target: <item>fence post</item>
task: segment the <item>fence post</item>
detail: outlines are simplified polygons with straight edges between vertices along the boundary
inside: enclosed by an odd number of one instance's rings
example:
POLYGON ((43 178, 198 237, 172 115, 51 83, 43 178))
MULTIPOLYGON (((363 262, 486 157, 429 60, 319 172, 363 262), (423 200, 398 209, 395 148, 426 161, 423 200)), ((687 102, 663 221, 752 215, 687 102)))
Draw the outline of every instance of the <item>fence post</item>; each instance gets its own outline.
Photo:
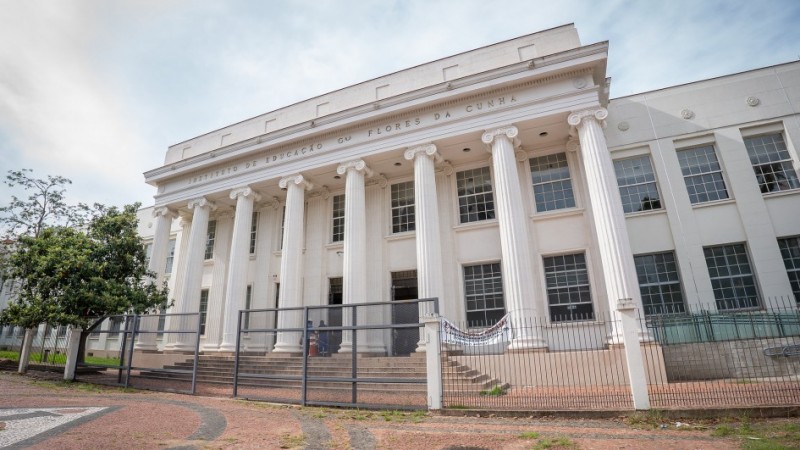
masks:
POLYGON ((64 375, 64 380, 71 381, 75 379, 75 375, 79 353, 82 330, 81 328, 70 326, 68 330, 67 341, 67 351, 64 375))
POLYGON ((650 410, 650 405, 647 387, 647 376, 642 357, 638 333, 637 319, 635 313, 635 302, 631 298, 619 299, 617 303, 617 310, 620 314, 624 347, 632 397, 635 410, 650 410))
POLYGON ((33 339, 35 335, 38 331, 38 327, 36 328, 27 328, 25 331, 20 352, 20 356, 18 369, 18 373, 22 374, 26 373, 28 369, 29 361, 33 343, 33 339))
POLYGON ((442 397, 443 393, 442 384, 442 374, 440 336, 440 327, 441 319, 436 313, 422 317, 421 321, 424 325, 424 337, 426 356, 427 382, 428 410, 438 410, 442 409, 442 397))

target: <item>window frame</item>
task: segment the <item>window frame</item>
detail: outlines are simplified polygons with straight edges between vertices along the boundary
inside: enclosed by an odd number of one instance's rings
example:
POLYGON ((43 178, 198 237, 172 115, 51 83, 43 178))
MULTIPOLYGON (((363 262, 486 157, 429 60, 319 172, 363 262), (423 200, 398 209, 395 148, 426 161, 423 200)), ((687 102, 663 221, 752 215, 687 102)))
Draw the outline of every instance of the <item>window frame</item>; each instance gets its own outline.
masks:
MULTIPOLYGON (((414 180, 409 181, 399 181, 391 184, 389 191, 390 224, 391 228, 391 234, 411 233, 416 231, 416 197, 414 180), (402 185, 410 185, 411 199, 410 203, 395 205, 395 188, 402 185), (402 219, 405 218, 405 222, 395 223, 395 219, 402 219)), ((406 187, 405 191, 406 193, 410 190, 406 187)))
POLYGON ((164 269, 164 275, 171 275, 174 267, 174 263, 175 253, 177 242, 177 237, 171 237, 168 241, 168 245, 167 252, 164 269))
MULTIPOLYGON (((675 152, 679 168, 681 171, 684 182, 685 188, 691 204, 694 206, 715 202, 719 202, 732 199, 729 184, 726 179, 724 167, 717 153, 717 147, 713 141, 705 144, 681 148, 676 148, 675 152), (681 164, 681 154, 687 154, 692 151, 698 151, 709 147, 719 169, 704 172, 686 174, 681 164), (719 174, 719 180, 722 184, 724 189, 725 197, 701 200, 701 196, 695 188, 694 199, 693 201, 693 195, 690 191, 688 181, 702 178, 709 175, 712 176, 719 174)), ((707 197, 710 191, 706 190, 703 194, 707 197)), ((694 184, 691 186, 695 186, 705 185, 705 182, 700 184, 694 184)), ((687 169, 692 170, 690 165, 687 169)), ((720 192, 716 190, 712 192, 720 192)))
POLYGON ((204 260, 211 260, 214 258, 214 254, 216 237, 217 219, 213 219, 208 222, 206 237, 206 244, 204 254, 204 260))
MULTIPOLYGON (((615 176, 621 201, 625 215, 633 214, 664 210, 663 201, 658 182, 658 179, 651 155, 650 153, 643 153, 622 158, 614 159, 613 162, 615 176), (646 160, 649 165, 652 176, 652 181, 636 182, 629 184, 621 185, 618 169, 619 165, 638 159, 646 160), (633 197, 629 194, 623 196, 623 190, 636 188, 636 194, 641 194, 640 187, 654 185, 657 197, 658 207, 653 207, 654 200, 649 200, 650 208, 628 211, 625 199, 633 197)), ((644 206, 644 202, 640 200, 639 204, 644 206)))
POLYGON ((528 155, 527 161, 528 171, 530 175, 530 181, 533 203, 533 209, 535 213, 540 214, 553 213, 559 211, 579 208, 578 197, 573 169, 574 164, 569 160, 571 160, 569 152, 565 151, 557 151, 535 156, 528 155), (566 199, 567 203, 571 200, 572 204, 567 204, 563 207, 556 207, 548 209, 539 209, 540 205, 537 199, 537 187, 551 185, 566 181, 569 187, 570 197, 566 199), (540 160, 550 158, 557 158, 563 155, 563 161, 566 167, 567 177, 545 181, 537 182, 534 181, 534 160, 540 160))
POLYGON ((800 306, 800 235, 795 236, 779 237, 777 240, 782 259, 784 263, 792 290, 795 298, 795 302, 800 306), (790 254, 788 259, 786 254, 794 250, 790 247, 790 243, 793 239, 797 245, 797 256, 790 254), (785 250, 783 243, 787 243, 785 250))
POLYGON ((596 320, 595 298, 592 292, 592 275, 590 267, 591 263, 591 259, 589 253, 586 249, 577 249, 558 253, 541 255, 542 271, 544 278, 542 286, 544 290, 549 322, 553 324, 576 323, 594 321, 596 320), (569 257, 582 256, 585 268, 586 283, 569 286, 550 286, 548 283, 548 275, 547 260, 552 258, 569 257), (561 289, 580 288, 585 286, 588 289, 588 301, 551 304, 551 293, 561 289), (569 318, 565 315, 555 315, 552 309, 553 305, 557 307, 565 305, 589 305, 591 309, 586 318, 582 317, 572 318, 574 313, 570 313, 569 318))
MULTIPOLYGON (((793 158, 783 132, 778 131, 774 132, 761 133, 753 135, 743 136, 743 140, 752 169, 759 189, 763 195, 777 193, 795 191, 800 189, 800 175, 795 167, 793 158), (751 148, 755 151, 756 147, 751 147, 753 141, 758 139, 773 138, 777 136, 783 145, 784 159, 770 160, 766 162, 753 161, 754 157, 758 158, 758 153, 751 153, 751 148), (761 181, 764 175, 763 171, 759 172, 759 168, 775 165, 780 165, 783 173, 788 173, 792 174, 794 178, 788 178, 787 182, 795 185, 787 188, 774 190, 764 189, 770 183, 761 181), (784 167, 787 162, 789 166, 789 171, 784 167)), ((781 151, 778 147, 777 143, 773 141, 775 150, 780 158, 781 151)), ((778 182, 773 180, 776 186, 781 186, 778 182)), ((768 148, 765 144, 762 148, 768 148)), ((772 170, 771 174, 777 173, 772 170)))
POLYGON ((249 255, 256 255, 257 241, 258 224, 260 216, 259 211, 253 211, 251 221, 250 233, 249 250, 249 255))
MULTIPOLYGON (((634 261, 642 302, 643 312, 645 316, 657 316, 673 314, 681 314, 686 312, 686 300, 677 259, 674 249, 669 251, 633 255, 634 261), (654 282, 648 282, 642 283, 642 275, 639 271, 639 259, 647 257, 662 257, 666 255, 670 255, 672 259, 671 263, 675 266, 674 272, 676 280, 661 280, 662 275, 668 275, 672 272, 666 271, 662 271, 659 265, 668 264, 670 262, 662 261, 655 261, 656 269, 655 274, 658 279, 654 282), (656 306, 661 309, 661 312, 649 312, 645 299, 646 295, 644 289, 654 287, 658 288, 659 305, 651 305, 656 306), (680 308, 675 308, 676 303, 672 302, 667 303, 664 298, 665 294, 664 287, 677 285, 677 292, 680 296, 680 308)), ((674 292, 666 292, 666 294, 671 294, 674 292)))
POLYGON ((464 312, 467 325, 468 328, 483 328, 492 326, 507 313, 501 261, 486 261, 488 262, 467 263, 462 265, 461 273, 464 304, 464 312), (489 291, 485 290, 479 294, 468 294, 468 282, 480 282, 485 288, 488 280, 494 287, 499 280, 499 291, 495 289, 489 291), (467 269, 481 268, 481 278, 468 278, 467 269), (481 311, 484 319, 481 325, 479 321, 470 319, 470 313, 476 313, 481 311), (474 302, 483 301, 483 308, 476 308, 470 309, 469 305, 471 297, 474 302), (492 296, 492 300, 494 304, 492 308, 486 308, 487 296, 492 296), (502 311, 502 314, 497 317, 489 317, 489 311, 502 311), (491 274, 496 276, 487 277, 486 274, 487 267, 491 267, 491 274), (497 307, 498 295, 499 299, 502 303, 501 307, 497 307))
POLYGON ((330 243, 339 243, 344 241, 345 223, 346 198, 344 193, 340 194, 334 195, 331 196, 331 224, 330 243), (337 208, 337 199, 341 199, 341 209, 337 208))
POLYGON ((456 171, 453 177, 454 189, 456 196, 456 209, 455 207, 456 223, 459 225, 465 225, 482 222, 493 221, 497 219, 496 214, 497 210, 494 195, 494 188, 495 182, 493 178, 493 171, 490 165, 478 165, 480 166, 467 167, 460 170, 456 171), (461 195, 459 192, 459 175, 466 172, 480 171, 486 170, 488 174, 491 190, 487 192, 476 193, 461 195), (466 211, 467 219, 469 219, 469 214, 475 214, 477 215, 484 214, 488 217, 463 221, 464 215, 461 211, 463 207, 468 207, 473 206, 468 203, 462 204, 462 199, 469 197, 475 197, 481 195, 491 197, 491 209, 487 209, 473 213, 466 211))
MULTIPOLYGON (((718 311, 743 311, 760 309, 762 304, 758 282, 749 253, 747 246, 745 242, 735 242, 703 247, 704 258, 711 283, 716 307, 718 311), (745 274, 717 276, 712 276, 712 268, 709 264, 709 255, 705 252, 717 249, 723 249, 729 247, 736 247, 740 246, 743 251, 749 272, 745 274), (751 305, 732 307, 720 307, 721 303, 731 301, 724 297, 720 299, 717 294, 727 287, 718 284, 714 281, 721 280, 745 279, 750 276, 755 294, 755 304, 751 305)), ((729 257, 727 253, 721 255, 726 261, 729 257)), ((739 302, 739 297, 733 297, 733 301, 739 302)), ((730 272, 729 266, 725 266, 727 271, 730 272)), ((711 255, 713 259, 720 256, 711 255)), ((714 270, 719 267, 715 265, 714 270)))

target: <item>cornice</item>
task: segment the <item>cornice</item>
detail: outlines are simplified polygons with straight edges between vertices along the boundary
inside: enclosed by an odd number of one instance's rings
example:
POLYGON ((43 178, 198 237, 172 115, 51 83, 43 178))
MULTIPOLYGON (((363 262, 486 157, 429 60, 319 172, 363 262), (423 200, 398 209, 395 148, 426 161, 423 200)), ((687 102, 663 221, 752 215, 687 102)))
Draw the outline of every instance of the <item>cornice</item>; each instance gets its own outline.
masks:
POLYGON ((411 111, 425 112, 459 102, 516 89, 538 85, 591 73, 595 69, 586 66, 595 64, 597 60, 579 61, 575 59, 603 56, 608 52, 608 42, 602 42, 513 64, 416 90, 293 125, 209 151, 144 173, 147 182, 154 183, 170 174, 181 175, 225 160, 242 157, 247 153, 268 150, 278 152, 284 149, 326 138, 358 128, 393 120, 397 117, 404 117, 411 111), (508 77, 514 85, 487 90, 481 84, 508 77), (574 62, 577 67, 571 69, 557 66, 567 62, 574 62), (423 99, 430 100, 429 104, 421 105, 415 102, 423 99), (376 111, 384 111, 388 114, 375 115, 376 111), (470 90, 481 90, 471 94, 470 90))

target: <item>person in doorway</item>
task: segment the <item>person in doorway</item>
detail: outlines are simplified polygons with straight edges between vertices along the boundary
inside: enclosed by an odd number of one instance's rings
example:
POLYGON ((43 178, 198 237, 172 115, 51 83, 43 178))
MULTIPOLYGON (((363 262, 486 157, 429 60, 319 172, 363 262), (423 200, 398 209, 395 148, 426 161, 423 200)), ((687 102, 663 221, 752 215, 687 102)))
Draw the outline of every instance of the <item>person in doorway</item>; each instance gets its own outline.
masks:
MULTIPOLYGON (((317 344, 320 357, 321 356, 328 356, 328 333, 327 329, 318 331, 317 344)), ((318 323, 318 328, 325 327, 327 326, 324 320, 320 320, 319 325, 318 323)))

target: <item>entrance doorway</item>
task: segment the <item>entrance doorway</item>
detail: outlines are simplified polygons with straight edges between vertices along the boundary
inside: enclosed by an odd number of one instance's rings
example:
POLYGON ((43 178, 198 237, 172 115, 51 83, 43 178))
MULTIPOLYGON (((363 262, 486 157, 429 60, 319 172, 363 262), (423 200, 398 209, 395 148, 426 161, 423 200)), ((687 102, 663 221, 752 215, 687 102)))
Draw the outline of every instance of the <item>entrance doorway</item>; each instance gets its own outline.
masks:
MULTIPOLYGON (((410 270, 408 271, 392 272, 391 301, 409 300, 418 299, 417 270, 410 270)), ((419 332, 417 328, 408 328, 404 329, 392 329, 392 354, 396 356, 410 355, 416 348, 419 337, 419 332)), ((410 304, 398 304, 392 305, 392 324, 406 324, 419 322, 419 306, 415 303, 410 304)))
MULTIPOLYGON (((343 297, 343 277, 329 278, 329 288, 328 305, 342 305, 343 297)), ((342 331, 335 331, 331 332, 327 332, 325 348, 323 350, 323 356, 338 352, 342 339, 342 331)), ((342 326, 342 314, 343 308, 330 308, 326 311, 328 311, 327 326, 342 326)))

